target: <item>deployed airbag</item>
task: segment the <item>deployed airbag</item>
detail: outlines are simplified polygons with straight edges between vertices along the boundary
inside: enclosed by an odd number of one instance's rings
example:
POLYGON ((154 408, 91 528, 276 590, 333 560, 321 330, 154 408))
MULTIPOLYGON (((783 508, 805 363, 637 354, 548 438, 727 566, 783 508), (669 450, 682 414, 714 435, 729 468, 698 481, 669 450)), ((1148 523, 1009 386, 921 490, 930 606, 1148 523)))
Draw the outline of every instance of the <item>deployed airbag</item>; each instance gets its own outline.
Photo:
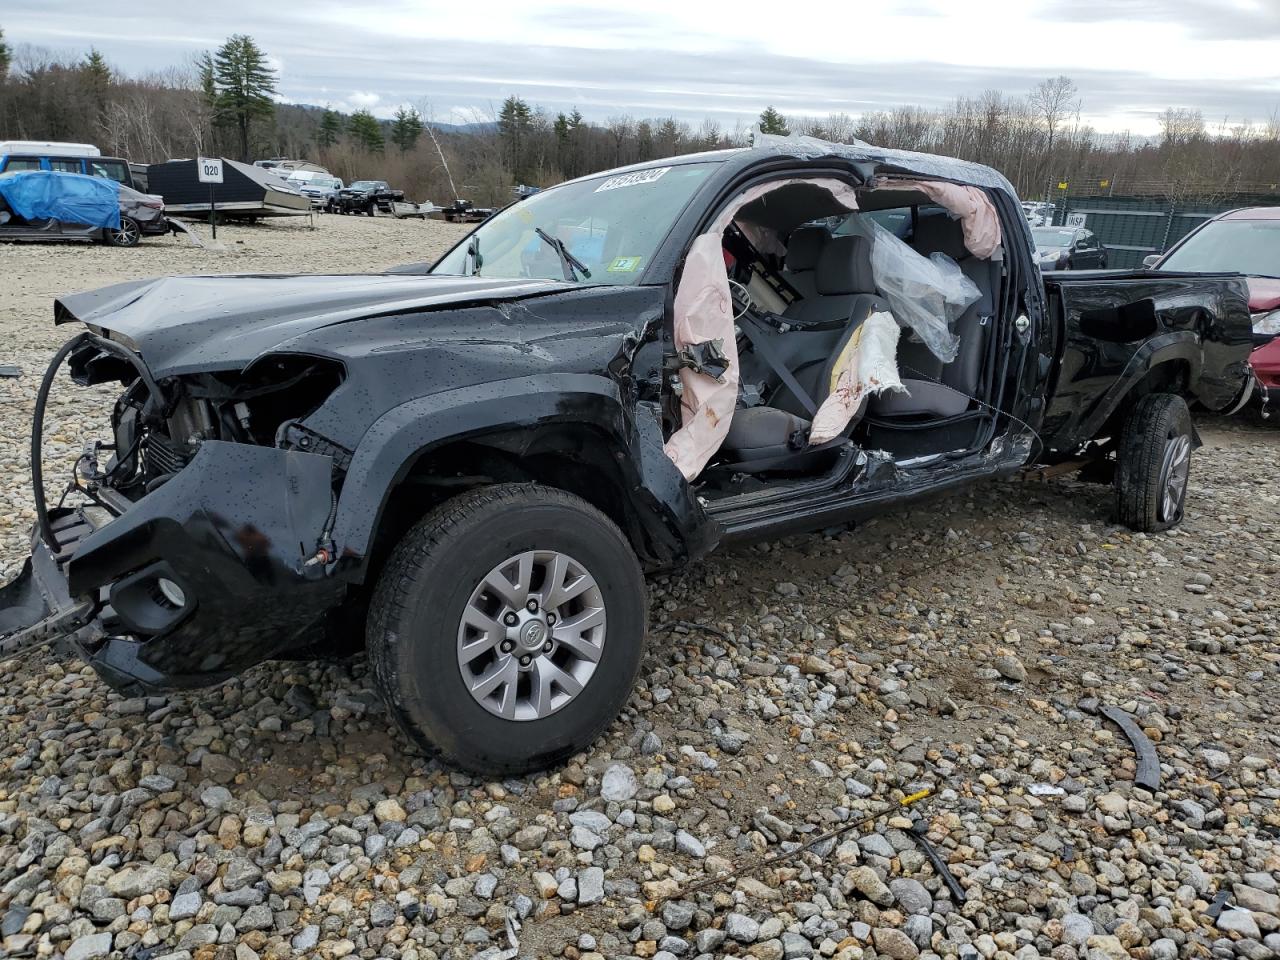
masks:
POLYGON ((873 221, 869 221, 873 238, 871 256, 874 274, 880 293, 890 305, 893 316, 901 327, 910 328, 939 360, 949 364, 958 354, 959 339, 952 331, 953 322, 982 295, 976 284, 965 275, 955 261, 943 253, 935 253, 926 258, 892 233, 873 221))
POLYGON ((965 246, 974 257, 989 259, 1001 243, 1001 233, 998 215, 986 192, 977 187, 943 181, 919 180, 882 179, 875 182, 871 189, 915 190, 923 193, 961 221, 965 246))
POLYGON ((808 440, 810 447, 825 443, 843 434, 865 398, 888 391, 901 393, 905 390, 899 375, 896 359, 896 350, 900 332, 899 326, 892 315, 883 311, 876 311, 851 336, 833 367, 830 391, 814 416, 808 440))
POLYGON ((116 229, 120 228, 119 197, 119 184, 112 180, 76 174, 47 171, 26 171, 0 177, 0 194, 14 213, 28 221, 53 219, 65 223, 84 224, 89 226, 116 229))
POLYGON ((674 300, 674 338, 676 351, 717 340, 728 366, 719 378, 687 367, 678 371, 681 384, 681 425, 664 444, 664 451, 688 481, 696 477, 722 444, 730 426, 738 398, 739 370, 733 312, 722 248, 723 233, 744 206, 786 185, 805 183, 826 189, 840 206, 851 211, 857 210, 855 190, 849 183, 833 178, 791 178, 752 186, 741 193, 722 210, 711 225, 692 242, 674 300))

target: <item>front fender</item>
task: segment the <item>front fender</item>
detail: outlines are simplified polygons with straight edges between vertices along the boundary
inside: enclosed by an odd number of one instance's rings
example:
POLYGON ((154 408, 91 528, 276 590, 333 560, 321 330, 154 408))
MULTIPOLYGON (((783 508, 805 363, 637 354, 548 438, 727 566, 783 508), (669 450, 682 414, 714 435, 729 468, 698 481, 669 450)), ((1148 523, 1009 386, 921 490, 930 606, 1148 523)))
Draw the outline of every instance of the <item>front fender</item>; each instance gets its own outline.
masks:
POLYGON ((374 536, 391 492, 423 454, 442 444, 513 430, 533 430, 545 424, 562 423, 581 426, 603 436, 611 449, 626 488, 621 492, 649 537, 658 543, 657 565, 667 565, 706 554, 718 539, 718 525, 708 519, 683 477, 662 451, 661 432, 654 414, 643 404, 637 411, 627 410, 615 381, 587 374, 556 374, 531 376, 469 386, 411 400, 389 410, 369 428, 354 451, 339 500, 333 534, 338 550, 338 573, 363 580, 374 536))

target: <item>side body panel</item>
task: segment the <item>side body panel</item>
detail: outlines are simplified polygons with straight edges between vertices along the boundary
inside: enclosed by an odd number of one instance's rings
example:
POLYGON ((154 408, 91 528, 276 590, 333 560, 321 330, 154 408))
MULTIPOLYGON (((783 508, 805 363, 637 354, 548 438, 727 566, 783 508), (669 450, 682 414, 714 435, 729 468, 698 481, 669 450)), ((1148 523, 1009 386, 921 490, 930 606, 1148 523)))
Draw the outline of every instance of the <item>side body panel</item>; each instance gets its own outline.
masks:
POLYGON ((1213 411, 1229 407, 1248 383, 1247 361, 1251 334, 1245 279, 1233 275, 1139 273, 1046 274, 1045 281, 1058 339, 1057 366, 1049 386, 1049 401, 1042 432, 1048 447, 1065 453, 1095 437, 1132 388, 1163 363, 1179 362, 1188 394, 1213 411))
MULTIPOLYGON (((618 384, 601 376, 560 374, 528 377, 471 386, 406 402, 385 413, 370 429, 355 452, 343 486, 333 534, 338 553, 337 572, 356 580, 364 578, 376 531, 393 489, 420 461, 445 444, 501 436, 505 444, 517 432, 514 455, 525 456, 543 428, 570 427, 576 442, 597 446, 583 462, 599 462, 602 454, 613 462, 617 482, 629 501, 627 520, 629 539, 650 565, 665 566, 704 555, 714 547, 719 536, 716 524, 708 519, 683 477, 664 453, 656 404, 626 404, 618 384)), ((572 445, 557 451, 567 462, 576 459, 572 445)))

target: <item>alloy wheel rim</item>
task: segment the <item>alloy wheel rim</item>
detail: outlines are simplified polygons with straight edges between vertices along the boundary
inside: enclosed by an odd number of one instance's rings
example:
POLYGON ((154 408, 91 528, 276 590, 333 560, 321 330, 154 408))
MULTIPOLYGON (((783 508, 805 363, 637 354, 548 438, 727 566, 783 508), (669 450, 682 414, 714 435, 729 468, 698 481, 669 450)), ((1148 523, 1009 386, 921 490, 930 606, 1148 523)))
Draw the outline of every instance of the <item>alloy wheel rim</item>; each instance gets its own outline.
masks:
POLYGON ((457 633, 457 662, 465 687, 476 702, 493 715, 512 721, 540 720, 560 710, 580 696, 600 663, 606 636, 606 614, 603 594, 596 580, 582 564, 566 554, 549 550, 534 550, 517 554, 494 567, 474 589, 461 617, 457 633))
POLYGON ((120 229, 115 234, 117 244, 124 246, 130 245, 138 233, 138 227, 130 220, 126 218, 121 221, 120 229))
POLYGON ((1161 521, 1166 522, 1176 519, 1180 515, 1185 497, 1189 476, 1189 464, 1191 448, 1190 439, 1185 435, 1179 434, 1166 439, 1161 474, 1161 521))

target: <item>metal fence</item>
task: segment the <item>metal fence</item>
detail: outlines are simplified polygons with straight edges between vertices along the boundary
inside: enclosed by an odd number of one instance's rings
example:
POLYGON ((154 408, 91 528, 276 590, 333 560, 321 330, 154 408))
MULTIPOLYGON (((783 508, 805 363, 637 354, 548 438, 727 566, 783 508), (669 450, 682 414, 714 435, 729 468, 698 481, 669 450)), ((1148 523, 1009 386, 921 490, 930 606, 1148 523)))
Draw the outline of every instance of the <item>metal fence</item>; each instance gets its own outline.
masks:
POLYGON ((1055 206, 1054 225, 1082 225, 1095 233, 1108 249, 1108 268, 1137 268, 1147 255, 1162 253, 1204 221, 1222 212, 1246 206, 1280 205, 1280 198, 1274 195, 1243 195, 1227 199, 1198 200, 1194 198, 1172 200, 1155 197, 1118 197, 1102 196, 1072 197, 1068 195, 1060 198, 1055 206))

